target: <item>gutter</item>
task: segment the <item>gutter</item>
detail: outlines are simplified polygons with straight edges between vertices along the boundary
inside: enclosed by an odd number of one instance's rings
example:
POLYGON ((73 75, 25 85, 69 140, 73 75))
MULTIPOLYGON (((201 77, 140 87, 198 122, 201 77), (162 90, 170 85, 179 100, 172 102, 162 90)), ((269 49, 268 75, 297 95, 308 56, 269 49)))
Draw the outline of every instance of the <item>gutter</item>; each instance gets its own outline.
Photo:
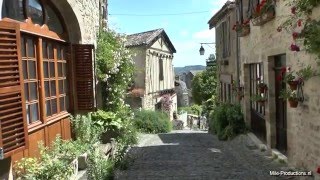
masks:
MULTIPOLYGON (((236 54, 237 70, 237 84, 239 89, 240 87, 240 39, 238 33, 236 33, 236 39, 237 37, 236 44, 236 54)), ((236 9, 236 20, 239 20, 240 18, 238 14, 238 12, 236 9)))

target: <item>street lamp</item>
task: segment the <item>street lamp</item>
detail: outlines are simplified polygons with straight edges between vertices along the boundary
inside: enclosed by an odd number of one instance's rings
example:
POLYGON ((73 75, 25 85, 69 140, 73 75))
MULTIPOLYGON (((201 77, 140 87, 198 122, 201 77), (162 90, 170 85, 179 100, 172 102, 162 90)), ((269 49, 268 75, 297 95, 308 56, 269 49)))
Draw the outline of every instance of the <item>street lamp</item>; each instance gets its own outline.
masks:
MULTIPOLYGON (((204 55, 205 51, 205 50, 202 45, 205 44, 216 44, 214 43, 200 43, 201 45, 200 50, 199 48, 200 55, 204 55)), ((208 45, 210 47, 213 49, 212 47, 208 45)))

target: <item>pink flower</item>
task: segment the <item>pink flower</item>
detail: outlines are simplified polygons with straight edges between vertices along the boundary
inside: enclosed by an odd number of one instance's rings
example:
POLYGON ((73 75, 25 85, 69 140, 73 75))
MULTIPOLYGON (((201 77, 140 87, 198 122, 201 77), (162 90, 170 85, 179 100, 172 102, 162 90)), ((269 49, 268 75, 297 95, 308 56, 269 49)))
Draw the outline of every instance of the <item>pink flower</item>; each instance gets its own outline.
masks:
POLYGON ((302 25, 302 19, 299 19, 297 23, 300 28, 302 25))
POLYGON ((292 34, 294 41, 297 37, 298 39, 299 33, 295 32, 294 32, 292 34))

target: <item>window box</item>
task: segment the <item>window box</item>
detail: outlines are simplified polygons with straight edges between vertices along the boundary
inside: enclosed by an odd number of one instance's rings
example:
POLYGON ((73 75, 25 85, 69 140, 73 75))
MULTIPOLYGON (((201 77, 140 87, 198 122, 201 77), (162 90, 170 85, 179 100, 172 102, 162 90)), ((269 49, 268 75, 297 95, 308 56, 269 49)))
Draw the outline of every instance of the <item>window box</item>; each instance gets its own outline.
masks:
POLYGON ((250 34, 250 26, 244 26, 238 31, 237 32, 239 37, 244 37, 250 34))
POLYGON ((273 7, 269 9, 266 13, 264 13, 261 15, 252 19, 252 24, 255 26, 261 26, 275 18, 275 10, 274 5, 273 7))

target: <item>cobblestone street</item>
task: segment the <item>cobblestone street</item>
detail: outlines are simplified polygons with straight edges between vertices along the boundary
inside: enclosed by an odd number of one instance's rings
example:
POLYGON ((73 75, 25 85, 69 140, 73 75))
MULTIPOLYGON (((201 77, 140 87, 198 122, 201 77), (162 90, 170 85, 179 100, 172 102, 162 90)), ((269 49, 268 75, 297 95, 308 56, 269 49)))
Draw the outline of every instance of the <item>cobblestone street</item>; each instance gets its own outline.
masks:
POLYGON ((180 130, 182 131, 174 131, 168 134, 148 135, 141 135, 139 144, 135 147, 131 148, 128 155, 133 159, 128 169, 124 171, 117 171, 115 179, 135 179, 183 179, 206 179, 210 180, 219 179, 241 179, 245 180, 256 179, 295 179, 292 177, 275 177, 269 175, 271 170, 281 171, 285 165, 272 159, 269 152, 263 152, 255 148, 251 148, 252 144, 246 135, 242 135, 229 142, 219 141, 217 137, 202 131, 180 130))

